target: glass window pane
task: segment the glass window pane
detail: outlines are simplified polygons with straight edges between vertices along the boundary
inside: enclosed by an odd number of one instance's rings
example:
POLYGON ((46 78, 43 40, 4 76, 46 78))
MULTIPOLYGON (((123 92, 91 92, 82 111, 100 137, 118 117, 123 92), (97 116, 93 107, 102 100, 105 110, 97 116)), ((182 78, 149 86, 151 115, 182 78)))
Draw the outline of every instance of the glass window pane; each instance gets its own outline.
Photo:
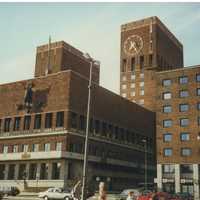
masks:
POLYGON ((166 79, 164 80, 163 81, 163 86, 170 86, 171 84, 171 80, 170 79, 166 79))
POLYGON ((186 76, 181 76, 183 77, 179 77, 179 82, 180 84, 184 84, 188 83, 188 77, 186 76))
POLYGON ((168 105, 164 106, 163 107, 163 111, 164 113, 168 113, 172 112, 172 106, 168 105))

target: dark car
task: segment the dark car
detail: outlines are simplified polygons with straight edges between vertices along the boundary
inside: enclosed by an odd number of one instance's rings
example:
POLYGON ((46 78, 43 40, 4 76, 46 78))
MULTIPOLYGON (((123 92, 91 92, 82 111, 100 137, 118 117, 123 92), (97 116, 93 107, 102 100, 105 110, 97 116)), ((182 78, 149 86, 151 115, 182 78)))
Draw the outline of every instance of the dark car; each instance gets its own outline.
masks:
POLYGON ((178 196, 181 197, 181 200, 193 200, 194 199, 192 195, 189 193, 177 193, 178 196))
POLYGON ((15 196, 19 194, 20 192, 18 188, 14 186, 0 186, 0 194, 2 195, 6 195, 15 196))

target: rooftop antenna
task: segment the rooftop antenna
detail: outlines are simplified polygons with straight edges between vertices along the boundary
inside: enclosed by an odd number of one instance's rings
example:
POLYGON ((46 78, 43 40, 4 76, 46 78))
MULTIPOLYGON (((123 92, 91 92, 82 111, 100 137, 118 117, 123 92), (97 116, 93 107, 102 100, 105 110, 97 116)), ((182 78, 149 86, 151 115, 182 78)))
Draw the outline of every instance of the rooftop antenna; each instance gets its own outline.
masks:
POLYGON ((47 67, 45 75, 48 75, 49 74, 51 70, 50 61, 50 57, 51 43, 51 36, 49 36, 48 50, 48 60, 47 67))

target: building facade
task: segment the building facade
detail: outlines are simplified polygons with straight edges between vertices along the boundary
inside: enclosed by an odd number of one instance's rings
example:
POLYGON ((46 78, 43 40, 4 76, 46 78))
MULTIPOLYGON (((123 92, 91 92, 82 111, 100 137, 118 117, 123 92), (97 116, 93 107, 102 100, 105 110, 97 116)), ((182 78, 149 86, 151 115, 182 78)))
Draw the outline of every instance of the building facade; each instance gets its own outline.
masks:
POLYGON ((200 66, 183 67, 183 46, 157 17, 148 18, 122 25, 121 28, 121 57, 120 80, 120 95, 156 113, 157 167, 157 177, 155 180, 159 189, 170 192, 188 192, 194 195, 196 200, 199 200, 199 196, 200 148, 200 133, 199 92, 200 66))
MULTIPOLYGON (((17 186, 22 190, 30 191, 52 187, 72 187, 76 182, 82 178, 83 156, 85 135, 89 69, 89 63, 80 52, 63 41, 50 44, 51 49, 46 45, 37 48, 35 79, 21 81, 0 85, 0 181, 1 185, 17 186)), ((154 113, 115 94, 99 86, 99 66, 95 65, 93 69, 93 78, 90 117, 89 159, 88 172, 88 183, 94 186, 98 186, 98 181, 106 181, 110 190, 117 190, 122 189, 131 185, 136 186, 140 183, 144 183, 144 176, 145 166, 144 159, 146 154, 148 158, 148 181, 152 181, 155 174, 156 167, 155 158, 155 115, 154 113)))
POLYGON ((192 67, 185 67, 185 68, 167 71, 157 73, 157 83, 158 87, 157 102, 157 142, 157 166, 157 174, 158 187, 170 192, 188 192, 195 195, 195 199, 199 199, 200 155, 200 66, 194 66, 192 67))
POLYGON ((183 46, 157 17, 152 17, 121 25, 121 59, 120 67, 120 94, 124 97, 145 107, 151 110, 155 111, 156 105, 156 92, 157 88, 156 81, 156 76, 155 72, 169 69, 182 68, 183 66, 183 46))

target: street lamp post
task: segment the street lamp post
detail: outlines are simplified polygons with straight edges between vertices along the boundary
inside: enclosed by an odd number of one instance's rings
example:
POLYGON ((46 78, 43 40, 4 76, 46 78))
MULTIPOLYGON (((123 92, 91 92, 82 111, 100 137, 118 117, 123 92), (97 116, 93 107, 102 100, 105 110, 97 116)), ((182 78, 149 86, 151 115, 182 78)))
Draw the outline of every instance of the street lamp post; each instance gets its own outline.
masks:
POLYGON ((144 158, 144 163, 145 167, 144 165, 145 172, 145 176, 144 179, 145 183, 144 181, 145 185, 145 190, 147 190, 147 141, 148 140, 144 139, 141 141, 143 142, 145 147, 144 158))
POLYGON ((88 151, 89 141, 88 143, 89 137, 89 132, 90 110, 91 99, 92 81, 92 75, 93 65, 98 62, 91 58, 89 54, 85 54, 84 56, 88 61, 90 64, 89 85, 88 83, 88 94, 87 111, 86 128, 85 144, 84 153, 83 173, 82 186, 81 200, 85 200, 86 198, 86 193, 87 173, 88 155, 88 151))

